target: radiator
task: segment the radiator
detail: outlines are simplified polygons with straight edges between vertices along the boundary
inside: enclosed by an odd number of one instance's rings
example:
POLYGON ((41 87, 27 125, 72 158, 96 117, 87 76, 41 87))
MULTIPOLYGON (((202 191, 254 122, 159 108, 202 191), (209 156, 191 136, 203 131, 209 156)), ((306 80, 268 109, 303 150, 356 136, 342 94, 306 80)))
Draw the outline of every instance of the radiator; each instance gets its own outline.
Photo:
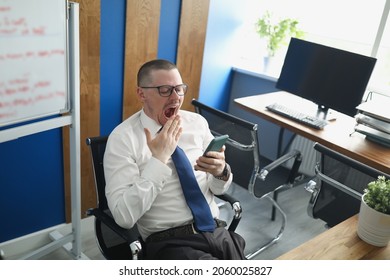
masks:
MULTIPOLYGON (((314 168, 316 163, 316 152, 313 147, 314 143, 314 142, 298 135, 297 135, 293 141, 290 147, 290 150, 296 149, 300 151, 301 151, 302 157, 302 161, 299 172, 308 176, 314 176, 315 174, 314 168)), ((286 166, 291 167, 292 166, 292 162, 288 162, 286 166)))

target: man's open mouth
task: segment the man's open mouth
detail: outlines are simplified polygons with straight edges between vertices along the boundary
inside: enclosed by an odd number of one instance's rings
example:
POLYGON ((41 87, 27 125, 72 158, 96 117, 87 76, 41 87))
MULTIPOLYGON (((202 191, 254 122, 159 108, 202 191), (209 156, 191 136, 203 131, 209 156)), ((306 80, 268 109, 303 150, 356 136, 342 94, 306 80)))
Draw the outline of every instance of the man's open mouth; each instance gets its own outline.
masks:
POLYGON ((175 113, 177 107, 175 106, 176 107, 171 107, 165 110, 164 113, 165 117, 168 118, 172 117, 175 113))

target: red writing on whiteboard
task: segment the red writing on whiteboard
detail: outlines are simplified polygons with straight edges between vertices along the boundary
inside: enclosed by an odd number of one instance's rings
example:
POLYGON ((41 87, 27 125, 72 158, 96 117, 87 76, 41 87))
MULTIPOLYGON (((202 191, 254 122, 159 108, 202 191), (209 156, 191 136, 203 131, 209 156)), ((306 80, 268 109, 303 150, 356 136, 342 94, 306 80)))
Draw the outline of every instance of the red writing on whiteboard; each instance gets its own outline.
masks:
POLYGON ((0 63, 2 62, 18 60, 22 60, 32 58, 53 58, 57 56, 64 56, 65 54, 65 50, 59 49, 53 49, 49 50, 45 50, 29 51, 22 52, 8 53, 4 54, 0 53, 0 63))
POLYGON ((12 13, 13 9, 9 6, 0 6, 0 35, 7 36, 21 36, 19 35, 26 36, 42 36, 47 35, 47 28, 41 25, 37 26, 33 26, 29 23, 27 18, 22 16, 17 16, 12 13))
POLYGON ((30 75, 26 73, 23 77, 15 78, 5 81, 0 82, 0 119, 6 119, 17 115, 23 108, 36 106, 44 102, 51 102, 51 100, 58 98, 62 101, 66 95, 64 91, 57 90, 52 88, 52 83, 48 80, 30 81, 30 75))

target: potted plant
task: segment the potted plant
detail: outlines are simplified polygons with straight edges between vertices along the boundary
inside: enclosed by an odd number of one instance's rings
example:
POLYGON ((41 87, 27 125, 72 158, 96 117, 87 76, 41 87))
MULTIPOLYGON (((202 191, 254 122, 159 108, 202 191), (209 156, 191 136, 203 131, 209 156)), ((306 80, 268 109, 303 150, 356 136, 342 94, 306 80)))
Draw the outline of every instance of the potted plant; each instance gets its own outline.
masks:
POLYGON ((257 34, 262 38, 266 40, 267 56, 264 57, 264 64, 265 68, 268 63, 270 58, 274 57, 276 53, 283 45, 287 45, 289 37, 295 37, 299 38, 303 37, 304 33, 298 27, 299 22, 295 19, 287 18, 276 21, 272 18, 271 14, 268 10, 262 17, 258 19, 255 25, 257 34))
POLYGON ((390 180, 385 178, 384 176, 378 176, 378 179, 369 183, 364 191, 361 201, 359 216, 357 233, 360 238, 370 244, 377 246, 386 246, 390 240, 390 180))

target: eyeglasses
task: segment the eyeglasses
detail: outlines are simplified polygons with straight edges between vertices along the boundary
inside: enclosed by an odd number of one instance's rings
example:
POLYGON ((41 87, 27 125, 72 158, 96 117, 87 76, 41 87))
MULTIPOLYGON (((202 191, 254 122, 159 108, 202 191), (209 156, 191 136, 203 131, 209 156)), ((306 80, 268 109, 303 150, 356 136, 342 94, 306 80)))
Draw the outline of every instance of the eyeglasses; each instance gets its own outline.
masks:
POLYGON ((182 84, 174 86, 164 85, 152 87, 144 87, 140 86, 140 88, 142 88, 149 89, 154 88, 158 89, 160 96, 164 97, 168 97, 173 93, 173 89, 179 96, 183 96, 186 94, 188 87, 186 84, 182 84))

